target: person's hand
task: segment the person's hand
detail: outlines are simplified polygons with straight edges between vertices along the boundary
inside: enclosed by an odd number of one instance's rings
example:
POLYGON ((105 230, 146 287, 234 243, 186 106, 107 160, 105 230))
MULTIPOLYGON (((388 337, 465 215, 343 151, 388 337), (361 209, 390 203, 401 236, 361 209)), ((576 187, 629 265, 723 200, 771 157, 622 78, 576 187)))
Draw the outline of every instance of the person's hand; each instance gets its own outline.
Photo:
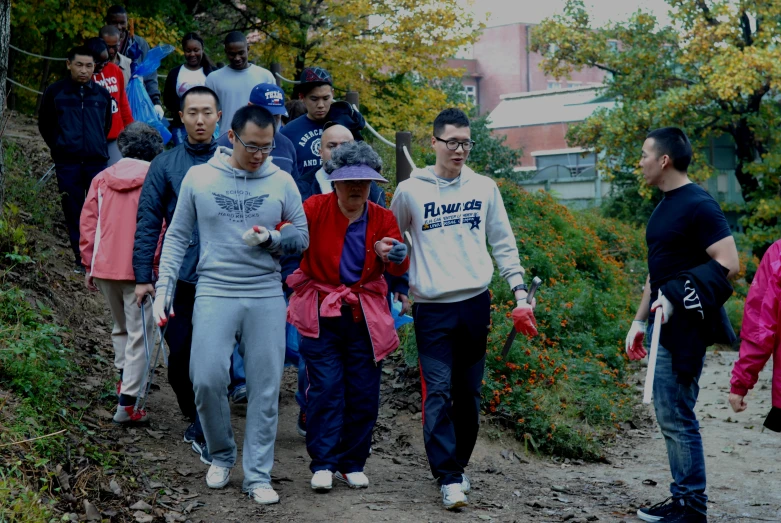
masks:
POLYGON ((155 297, 153 305, 153 318, 159 327, 163 327, 168 322, 169 318, 175 316, 172 299, 165 295, 165 292, 155 297), (167 301, 170 301, 170 308, 167 315, 165 310, 167 301))
POLYGON ((646 328, 646 322, 638 320, 634 320, 625 341, 625 348, 630 360, 639 360, 645 357, 647 354, 643 344, 646 328))
POLYGON ((138 307, 140 307, 142 302, 145 298, 146 295, 151 295, 154 299, 155 293, 155 286, 151 283, 145 283, 141 284, 136 284, 134 293, 135 295, 138 307))
POLYGON ((388 237, 384 237, 382 240, 375 242, 374 247, 376 255, 381 258, 383 262, 388 263, 388 255, 391 250, 394 246, 394 242, 397 242, 392 238, 388 237))
POLYGON ((738 413, 746 410, 748 405, 745 401, 745 396, 740 395, 735 393, 729 393, 729 402, 734 412, 738 413))
POLYGON ((256 225, 249 229, 242 235, 242 239, 248 246, 252 247, 257 246, 268 241, 270 234, 266 228, 261 226, 256 225))
POLYGON ((662 294, 660 294, 659 298, 651 304, 651 312, 655 313, 657 309, 661 307, 662 311, 662 319, 661 324, 666 324, 669 320, 673 314, 674 310, 673 304, 662 294))
POLYGON ((85 275, 85 285, 88 290, 93 292, 98 291, 98 289, 94 283, 91 273, 87 272, 85 275))
POLYGON ((300 233, 296 227, 289 223, 282 226, 279 231, 280 233, 280 246, 283 253, 287 255, 291 255, 300 254, 304 249, 304 242, 300 233))
POLYGON ((164 111, 163 107, 159 104, 155 104, 157 105, 154 105, 154 110, 156 115, 159 120, 162 120, 164 117, 164 111))
POLYGON ((402 306, 399 315, 405 315, 409 310, 409 300, 407 295, 397 292, 394 295, 394 300, 400 302, 402 306))
POLYGON ((529 336, 535 336, 539 333, 536 328, 536 320, 534 316, 532 304, 527 303, 525 299, 517 301, 517 307, 512 312, 512 317, 515 330, 520 333, 529 336))
POLYGON ((387 255, 388 260, 392 263, 397 264, 397 265, 403 263, 407 255, 408 250, 406 244, 394 239, 393 241, 394 243, 387 255))

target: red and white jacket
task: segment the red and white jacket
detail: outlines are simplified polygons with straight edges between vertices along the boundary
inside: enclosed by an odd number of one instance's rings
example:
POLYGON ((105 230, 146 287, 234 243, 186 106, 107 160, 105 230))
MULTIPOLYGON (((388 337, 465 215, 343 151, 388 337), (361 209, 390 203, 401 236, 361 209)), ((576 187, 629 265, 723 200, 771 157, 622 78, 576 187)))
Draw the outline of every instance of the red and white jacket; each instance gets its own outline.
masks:
POLYGON ((127 96, 124 75, 121 69, 116 64, 108 62, 100 73, 93 75, 93 80, 100 85, 108 90, 113 100, 112 107, 112 122, 111 129, 107 137, 108 141, 116 140, 121 131, 133 121, 133 119, 127 96))

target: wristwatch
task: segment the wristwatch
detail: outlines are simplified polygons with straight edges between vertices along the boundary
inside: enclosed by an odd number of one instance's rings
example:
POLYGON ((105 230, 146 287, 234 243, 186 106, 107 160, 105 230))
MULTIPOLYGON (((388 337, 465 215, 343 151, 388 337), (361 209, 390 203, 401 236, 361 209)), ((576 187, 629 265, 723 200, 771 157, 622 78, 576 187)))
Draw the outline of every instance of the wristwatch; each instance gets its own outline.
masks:
POLYGON ((520 284, 512 288, 511 292, 522 291, 520 290, 529 292, 528 291, 528 288, 526 284, 520 284))

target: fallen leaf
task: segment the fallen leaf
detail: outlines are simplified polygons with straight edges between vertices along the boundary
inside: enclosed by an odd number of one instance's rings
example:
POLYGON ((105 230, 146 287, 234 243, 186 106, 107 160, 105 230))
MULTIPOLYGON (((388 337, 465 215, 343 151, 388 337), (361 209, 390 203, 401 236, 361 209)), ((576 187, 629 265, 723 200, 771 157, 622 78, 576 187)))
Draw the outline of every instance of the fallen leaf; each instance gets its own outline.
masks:
POLYGON ((99 408, 94 410, 91 412, 101 418, 108 420, 113 419, 113 414, 101 408, 99 408))
POLYGON ((87 521, 100 521, 101 517, 100 513, 95 506, 88 501, 83 499, 83 504, 85 511, 87 521))
POLYGON ((161 482, 154 481, 150 481, 149 483, 149 487, 153 489, 157 489, 165 487, 163 486, 165 485, 161 482))
POLYGON ((136 522, 141 523, 152 523, 154 519, 154 516, 145 513, 140 511, 138 511, 133 514, 136 522))
POLYGON ((111 490, 115 495, 119 497, 122 496, 122 492, 121 488, 117 482, 113 479, 112 479, 109 486, 111 490))
POLYGON ((376 511, 380 511, 384 510, 384 507, 383 507, 376 505, 369 505, 366 507, 370 510, 376 511))
POLYGON ((658 484, 657 482, 651 479, 646 479, 642 481, 643 486, 644 485, 653 486, 657 486, 658 484))
POLYGON ((129 507, 130 509, 131 510, 150 511, 154 508, 151 505, 142 500, 139 500, 139 501, 129 507))
POLYGON ((484 515, 482 514, 477 516, 479 517, 478 518, 482 520, 488 521, 492 520, 492 517, 488 515, 484 515))
POLYGON ((162 439, 164 436, 164 434, 160 432, 149 429, 146 429, 147 434, 148 434, 152 437, 158 440, 162 439))
POLYGON ((734 451, 733 447, 730 446, 723 448, 721 452, 724 453, 730 454, 734 451))
POLYGON ((185 477, 190 475, 191 474, 191 470, 183 467, 180 467, 175 470, 180 474, 180 475, 185 477))

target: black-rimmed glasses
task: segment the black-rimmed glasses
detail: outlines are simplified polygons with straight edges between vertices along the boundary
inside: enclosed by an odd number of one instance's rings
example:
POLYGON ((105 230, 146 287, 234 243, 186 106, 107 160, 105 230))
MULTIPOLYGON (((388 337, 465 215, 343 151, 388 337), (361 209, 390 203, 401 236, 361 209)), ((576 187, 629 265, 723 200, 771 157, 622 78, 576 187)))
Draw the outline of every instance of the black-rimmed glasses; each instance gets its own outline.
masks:
POLYGON ((234 135, 249 153, 255 153, 259 151, 265 154, 269 154, 275 147, 275 141, 272 141, 272 144, 268 146, 263 146, 249 145, 245 144, 238 134, 234 130, 234 135))
POLYGON ((471 140, 463 142, 455 140, 445 140, 435 136, 435 140, 445 143, 448 150, 456 151, 460 145, 464 151, 469 151, 473 148, 476 143, 475 141, 471 140))

